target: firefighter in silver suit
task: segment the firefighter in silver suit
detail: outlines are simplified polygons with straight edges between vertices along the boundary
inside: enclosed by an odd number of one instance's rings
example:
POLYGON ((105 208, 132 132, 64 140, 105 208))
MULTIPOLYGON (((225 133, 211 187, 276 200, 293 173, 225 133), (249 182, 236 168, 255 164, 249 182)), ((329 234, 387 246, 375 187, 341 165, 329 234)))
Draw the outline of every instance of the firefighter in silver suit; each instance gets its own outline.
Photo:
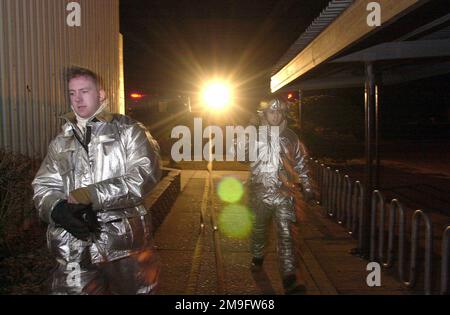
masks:
POLYGON ((99 75, 87 69, 72 66, 66 75, 72 111, 65 115, 62 130, 50 143, 47 154, 33 182, 34 200, 40 218, 48 224, 47 243, 50 251, 57 261, 51 280, 51 290, 53 294, 153 294, 157 286, 160 264, 152 242, 151 218, 143 204, 144 197, 155 187, 161 177, 159 146, 144 126, 126 116, 108 112, 106 97, 99 75))
POLYGON ((279 258, 279 265, 284 287, 286 294, 296 290, 305 290, 297 282, 295 271, 296 265, 291 228, 296 222, 296 214, 294 204, 294 192, 302 191, 303 199, 309 200, 315 197, 315 189, 310 176, 307 161, 307 152, 305 147, 294 132, 288 128, 286 119, 287 105, 280 99, 273 98, 269 100, 261 102, 259 112, 259 134, 257 145, 253 148, 258 150, 256 160, 251 163, 251 174, 249 182, 250 192, 250 199, 255 215, 253 230, 251 239, 252 271, 259 271, 263 263, 268 223, 275 219, 277 235, 277 250, 279 258))

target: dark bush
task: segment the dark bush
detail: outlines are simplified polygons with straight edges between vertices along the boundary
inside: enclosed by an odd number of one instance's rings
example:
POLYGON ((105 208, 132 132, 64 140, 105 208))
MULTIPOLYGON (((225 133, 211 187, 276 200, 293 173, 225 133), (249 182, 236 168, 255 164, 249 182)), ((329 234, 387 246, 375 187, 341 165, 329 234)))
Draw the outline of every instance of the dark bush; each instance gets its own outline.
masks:
POLYGON ((35 174, 37 162, 27 157, 8 153, 4 151, 0 151, 0 240, 3 246, 7 246, 8 240, 17 233, 19 233, 29 228, 32 223, 37 221, 37 216, 32 201, 32 190, 31 183, 35 174))

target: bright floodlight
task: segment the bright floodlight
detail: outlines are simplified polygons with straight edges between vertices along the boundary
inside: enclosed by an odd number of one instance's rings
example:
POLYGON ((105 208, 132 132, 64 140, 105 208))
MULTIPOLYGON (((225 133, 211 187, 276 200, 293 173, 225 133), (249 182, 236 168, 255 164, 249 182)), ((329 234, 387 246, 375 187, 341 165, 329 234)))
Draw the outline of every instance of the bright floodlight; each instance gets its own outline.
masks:
POLYGON ((231 93, 230 89, 226 84, 218 82, 210 83, 204 88, 203 95, 203 99, 206 105, 211 109, 222 109, 226 107, 230 103, 231 99, 231 93))

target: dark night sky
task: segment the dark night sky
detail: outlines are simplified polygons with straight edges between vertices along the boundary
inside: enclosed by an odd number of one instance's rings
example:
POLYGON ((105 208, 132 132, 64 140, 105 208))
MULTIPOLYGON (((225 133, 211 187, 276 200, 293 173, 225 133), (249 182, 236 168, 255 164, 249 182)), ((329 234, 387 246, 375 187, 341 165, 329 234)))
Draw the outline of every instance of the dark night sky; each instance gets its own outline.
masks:
MULTIPOLYGON (((146 93, 198 93, 201 83, 215 75, 225 78, 236 84, 241 104, 248 108, 269 90, 271 68, 283 54, 329 3, 329 0, 231 0, 225 1, 199 0, 120 0, 120 30, 124 37, 124 63, 126 92, 139 91, 146 93)), ((450 119, 448 81, 450 77, 446 75, 389 87, 383 89, 383 104, 381 113, 383 121, 391 121, 395 124, 397 120, 414 121, 426 120, 432 116, 437 116, 441 119, 450 119)), ((354 96, 354 102, 358 109, 363 109, 363 89, 354 96)), ((349 98, 353 95, 348 91, 339 91, 349 98)))
POLYGON ((328 4, 329 0, 235 0, 223 1, 201 0, 165 0, 155 1, 133 0, 122 0, 120 5, 121 31, 124 36, 125 81, 127 90, 142 89, 146 91, 180 91, 193 92, 197 90, 199 82, 214 75, 229 78, 237 84, 241 94, 256 96, 269 91, 270 70, 273 65, 297 38, 328 4))

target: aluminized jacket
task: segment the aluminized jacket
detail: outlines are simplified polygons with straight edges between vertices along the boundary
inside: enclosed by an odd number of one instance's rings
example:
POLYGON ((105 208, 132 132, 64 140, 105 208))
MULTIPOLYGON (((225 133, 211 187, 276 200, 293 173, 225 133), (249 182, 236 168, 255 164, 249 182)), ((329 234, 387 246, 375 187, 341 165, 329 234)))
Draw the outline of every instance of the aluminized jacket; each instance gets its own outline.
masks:
POLYGON ((290 129, 286 127, 285 119, 278 129, 278 133, 274 133, 270 126, 264 125, 260 126, 258 132, 258 139, 253 147, 247 140, 243 143, 237 143, 238 148, 245 146, 246 155, 252 156, 251 151, 255 151, 254 156, 257 158, 250 164, 251 172, 249 183, 252 193, 260 200, 268 205, 275 205, 288 200, 292 202, 294 197, 290 195, 286 182, 293 183, 300 183, 303 190, 315 190, 310 174, 308 162, 307 150, 296 134, 290 129))
POLYGON ((86 136, 91 136, 87 146, 83 146, 77 138, 84 138, 77 127, 75 115, 71 112, 63 117, 66 121, 62 128, 62 132, 50 143, 47 155, 40 168, 33 182, 35 204, 41 219, 48 223, 47 239, 49 248, 59 262, 64 263, 85 260, 87 251, 91 263, 116 260, 139 251, 148 246, 150 221, 143 203, 144 198, 158 182, 161 176, 159 150, 158 145, 144 126, 128 117, 103 111, 87 124, 86 136), (96 242, 78 240, 62 228, 55 225, 50 215, 55 205, 62 199, 67 199, 71 191, 82 187, 87 187, 92 198, 93 207, 102 226, 100 237, 96 242))

